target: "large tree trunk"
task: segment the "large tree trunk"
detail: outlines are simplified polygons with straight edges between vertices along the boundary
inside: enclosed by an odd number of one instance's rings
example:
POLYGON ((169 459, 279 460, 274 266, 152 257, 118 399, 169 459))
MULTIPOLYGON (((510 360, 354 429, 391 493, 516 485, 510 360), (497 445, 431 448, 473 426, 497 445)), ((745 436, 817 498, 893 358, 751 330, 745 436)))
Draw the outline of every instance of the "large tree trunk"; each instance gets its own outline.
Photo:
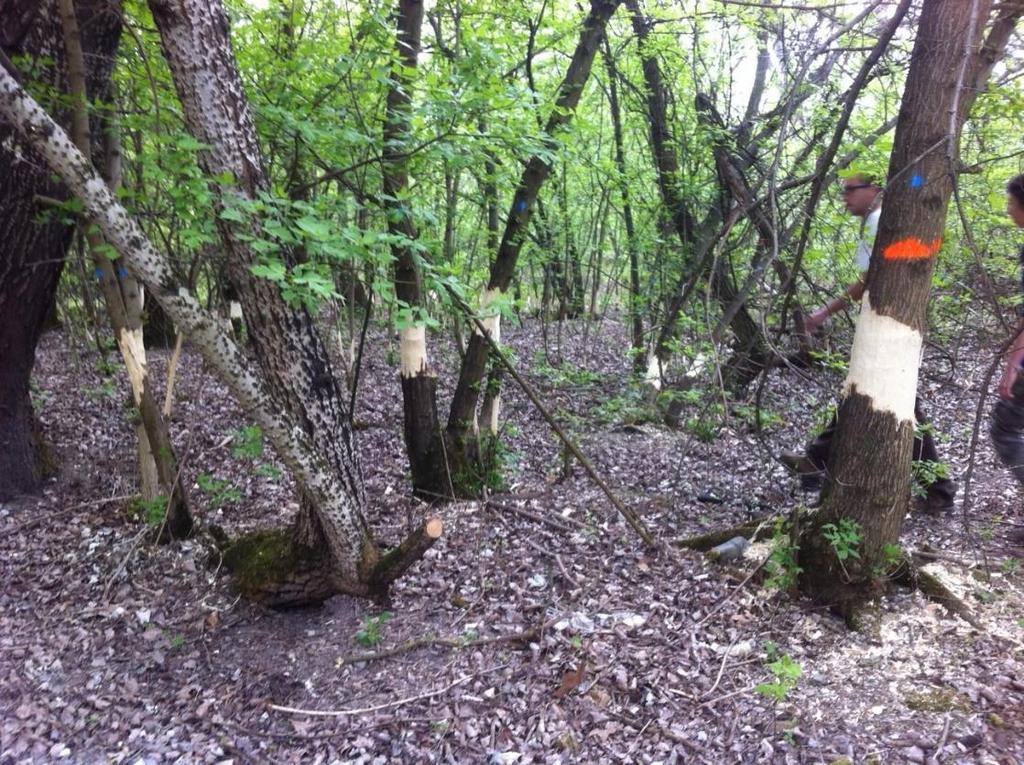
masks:
MULTIPOLYGON (((487 367, 489 344, 475 327, 463 359, 446 429, 447 452, 454 476, 464 476, 470 479, 470 484, 455 487, 461 493, 472 493, 474 478, 495 470, 494 465, 480 465, 480 457, 494 453, 492 449, 480 450, 476 413, 478 401, 487 367)), ((500 317, 490 306, 501 299, 510 286, 541 187, 551 171, 551 161, 539 155, 529 159, 518 184, 481 304, 481 311, 488 315, 483 324, 496 343, 500 337, 500 317)), ((591 0, 590 10, 584 21, 578 43, 544 129, 546 147, 553 153, 557 150, 557 135, 570 121, 588 78, 596 51, 604 34, 606 24, 621 0, 591 0)))
MULTIPOLYGON (((53 469, 31 403, 29 384, 38 339, 53 304, 56 287, 71 238, 71 228, 53 217, 41 223, 38 199, 67 199, 67 192, 34 151, 16 145, 13 126, 6 119, 0 125, 0 499, 36 489, 44 475, 53 469)), ((10 57, 25 57, 37 80, 53 93, 65 92, 66 71, 60 20, 54 0, 40 3, 23 0, 0 0, 0 66, 11 75, 10 57)), ((118 4, 97 0, 77 2, 77 14, 84 31, 81 41, 87 57, 86 86, 90 98, 106 92, 121 25, 118 4)), ((68 112, 58 109, 58 118, 67 124, 68 112)))
POLYGON ((958 0, 925 0, 899 115, 881 217, 844 388, 823 506, 812 518, 800 546, 801 587, 807 593, 849 615, 875 595, 884 581, 887 545, 897 545, 909 497, 910 468, 918 369, 926 323, 926 310, 936 255, 941 245, 947 208, 959 162, 958 143, 978 65, 978 42, 988 16, 990 1, 980 0, 976 5, 958 0), (856 556, 845 557, 827 537, 844 526, 857 532, 856 556))
MULTIPOLYGON (((437 378, 430 366, 427 348, 426 309, 422 273, 414 247, 419 236, 408 197, 409 189, 407 148, 410 135, 410 122, 412 75, 417 66, 424 10, 422 0, 399 0, 396 24, 396 56, 387 97, 383 139, 383 196, 389 232, 394 238, 391 248, 394 261, 394 282, 396 295, 402 306, 403 322, 399 328, 405 440, 415 494, 431 501, 452 495, 451 484, 444 458, 444 448, 436 403, 437 378)), ((450 214, 445 233, 446 248, 454 234, 450 214)), ((449 195, 449 185, 446 178, 446 202, 452 207, 454 194, 449 195)))

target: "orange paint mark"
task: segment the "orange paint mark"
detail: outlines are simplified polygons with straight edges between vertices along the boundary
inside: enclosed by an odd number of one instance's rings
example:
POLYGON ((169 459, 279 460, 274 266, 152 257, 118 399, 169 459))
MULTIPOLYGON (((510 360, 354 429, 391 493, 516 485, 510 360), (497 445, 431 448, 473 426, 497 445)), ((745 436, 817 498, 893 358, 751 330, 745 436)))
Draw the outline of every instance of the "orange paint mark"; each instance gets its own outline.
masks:
POLYGON ((908 238, 892 243, 884 249, 882 255, 887 260, 917 260, 929 258, 938 252, 943 241, 939 238, 928 244, 916 238, 908 238))

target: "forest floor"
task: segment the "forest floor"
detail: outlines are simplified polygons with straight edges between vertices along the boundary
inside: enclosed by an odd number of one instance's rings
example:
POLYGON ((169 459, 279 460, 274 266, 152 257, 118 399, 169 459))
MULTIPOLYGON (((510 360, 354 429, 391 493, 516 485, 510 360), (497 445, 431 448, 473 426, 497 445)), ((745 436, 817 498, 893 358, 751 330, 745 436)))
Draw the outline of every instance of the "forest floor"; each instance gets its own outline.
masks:
MULTIPOLYGON (((147 543, 148 526, 125 509, 134 488, 134 461, 123 381, 99 375, 97 358, 55 332, 42 341, 36 372, 36 401, 61 472, 40 495, 0 505, 0 762, 257 763, 373 762, 1023 763, 1024 750, 1024 553, 1006 535, 1024 522, 1021 490, 991 454, 985 403, 966 516, 960 507, 981 389, 996 341, 969 338, 926 353, 921 391, 952 472, 962 483, 956 512, 943 517, 909 516, 904 546, 938 550, 940 572, 971 606, 981 628, 973 627, 915 592, 895 588, 884 600, 880 634, 852 634, 836 616, 757 583, 756 561, 723 567, 697 553, 651 556, 578 465, 565 465, 554 436, 511 380, 505 386, 508 487, 486 501, 442 505, 445 535, 397 585, 388 609, 341 596, 316 609, 272 612, 237 599, 203 538, 159 547, 147 543)), ((780 449, 801 447, 839 388, 839 372, 773 370, 760 392, 764 431, 751 428, 754 399, 731 407, 727 425, 691 405, 679 430, 637 421, 642 402, 628 390, 625 329, 609 320, 542 327, 535 320, 503 332, 530 378, 613 488, 666 541, 791 509, 810 500, 773 457, 780 449)), ((297 505, 288 476, 274 477, 273 457, 235 456, 239 430, 250 423, 194 353, 185 350, 172 425, 201 524, 220 524, 230 533, 287 524, 297 505)), ((356 416, 373 529, 391 543, 428 511, 410 496, 401 435, 401 396, 388 333, 375 332, 363 370, 356 416)), ((450 368, 439 387, 442 408, 450 397, 450 368)), ((156 351, 151 368, 162 376, 168 354, 156 351)))

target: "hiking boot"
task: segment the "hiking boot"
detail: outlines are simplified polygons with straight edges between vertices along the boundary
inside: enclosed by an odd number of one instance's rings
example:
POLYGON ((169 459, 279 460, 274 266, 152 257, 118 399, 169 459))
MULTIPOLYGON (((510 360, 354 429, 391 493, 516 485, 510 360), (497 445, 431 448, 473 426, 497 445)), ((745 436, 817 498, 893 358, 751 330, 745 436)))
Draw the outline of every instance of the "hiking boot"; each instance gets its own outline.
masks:
POLYGON ((806 455, 790 451, 782 451, 777 459, 791 472, 799 476, 802 490, 809 492, 821 491, 824 471, 820 470, 806 455))
POLYGON ((916 497, 914 500, 914 511, 933 516, 937 516, 953 512, 955 506, 953 497, 944 495, 933 494, 929 494, 923 497, 916 497))

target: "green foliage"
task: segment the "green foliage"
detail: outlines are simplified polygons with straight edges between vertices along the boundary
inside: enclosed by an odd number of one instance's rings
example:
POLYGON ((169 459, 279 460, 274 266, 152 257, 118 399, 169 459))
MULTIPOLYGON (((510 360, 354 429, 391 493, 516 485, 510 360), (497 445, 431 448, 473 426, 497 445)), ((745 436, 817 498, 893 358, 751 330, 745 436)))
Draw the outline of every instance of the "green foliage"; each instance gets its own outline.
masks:
POLYGON ((558 366, 553 366, 542 360, 538 363, 535 359, 535 364, 533 370, 534 374, 557 386, 578 387, 590 385, 601 381, 603 375, 564 362, 558 366))
POLYGON ((913 482, 912 490, 915 496, 925 496, 927 492, 927 487, 939 480, 949 479, 949 468, 946 463, 927 460, 915 460, 911 463, 913 482))
POLYGON ((767 664, 766 667, 775 678, 772 682, 755 685, 755 691, 766 697, 778 702, 784 700, 786 696, 796 685, 802 673, 801 666, 787 655, 783 655, 778 659, 767 664))
POLYGON ((862 540, 859 524, 851 519, 840 519, 839 524, 828 523, 821 525, 821 535, 830 543, 839 561, 845 561, 851 558, 857 559, 861 557, 857 548, 862 540))
POLYGON ((130 512, 137 516, 146 524, 153 527, 158 527, 163 524, 167 510, 168 498, 162 495, 159 495, 151 499, 145 499, 140 496, 131 501, 130 512))
POLYGON ((235 485, 229 480, 216 478, 206 473, 202 473, 196 476, 196 482, 200 490, 207 495, 210 506, 214 509, 221 509, 228 505, 238 501, 241 497, 241 493, 235 485))
POLYGON ((702 416, 688 419, 686 423, 686 430, 698 440, 704 442, 711 442, 717 437, 721 427, 721 423, 717 420, 702 416))
POLYGON ((765 564, 765 568, 767 575, 765 582, 767 588, 788 591, 794 587, 802 570, 798 563, 798 557, 799 547, 792 542, 789 524, 783 519, 779 517, 776 521, 771 543, 771 552, 765 564))
POLYGON ((641 386, 636 384, 631 384, 621 395, 609 398, 595 408, 594 413, 598 421, 607 424, 614 424, 637 425, 650 422, 659 422, 661 417, 656 406, 651 403, 649 398, 641 386))
POLYGON ((262 456, 264 450, 263 435, 262 429, 258 426, 246 426, 234 433, 232 452, 236 458, 245 459, 256 459, 262 456))
POLYGON ((383 636, 383 629, 386 623, 391 617, 391 612, 385 611, 376 616, 367 616, 362 619, 362 626, 354 635, 354 639, 361 645, 368 648, 375 646, 380 642, 383 636))
POLYGON ((744 404, 736 406, 733 411, 737 417, 757 431, 761 431, 786 424, 784 418, 773 411, 744 404))

